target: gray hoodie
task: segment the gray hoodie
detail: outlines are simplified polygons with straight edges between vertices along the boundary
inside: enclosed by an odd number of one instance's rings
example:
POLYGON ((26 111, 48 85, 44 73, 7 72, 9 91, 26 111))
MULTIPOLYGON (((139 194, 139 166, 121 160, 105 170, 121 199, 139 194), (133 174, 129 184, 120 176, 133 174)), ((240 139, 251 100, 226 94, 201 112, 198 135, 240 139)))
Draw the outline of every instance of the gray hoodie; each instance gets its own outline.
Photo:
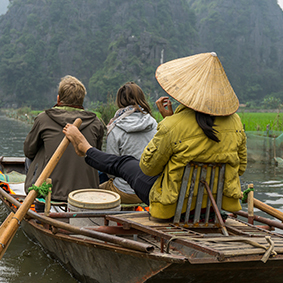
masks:
MULTIPOLYGON (((157 123, 155 119, 149 114, 144 114, 140 112, 135 112, 130 115, 119 121, 113 129, 109 134, 107 138, 107 143, 106 152, 120 156, 125 155, 131 155, 138 159, 140 159, 142 153, 145 147, 155 134, 157 130, 157 123)), ((131 194, 135 194, 134 190, 132 189, 124 179, 116 177, 112 183, 120 190, 126 193, 131 194)))

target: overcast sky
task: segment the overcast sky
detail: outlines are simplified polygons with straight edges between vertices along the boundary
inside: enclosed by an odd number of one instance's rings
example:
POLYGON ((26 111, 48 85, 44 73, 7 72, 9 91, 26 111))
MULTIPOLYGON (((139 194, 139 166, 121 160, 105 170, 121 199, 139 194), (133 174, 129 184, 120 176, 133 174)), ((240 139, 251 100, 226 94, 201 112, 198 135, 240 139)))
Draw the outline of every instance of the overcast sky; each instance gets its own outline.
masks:
POLYGON ((281 7, 283 11, 283 0, 278 0, 278 3, 281 7))
POLYGON ((9 0, 0 0, 0 15, 5 13, 7 9, 8 3, 9 5, 9 0))

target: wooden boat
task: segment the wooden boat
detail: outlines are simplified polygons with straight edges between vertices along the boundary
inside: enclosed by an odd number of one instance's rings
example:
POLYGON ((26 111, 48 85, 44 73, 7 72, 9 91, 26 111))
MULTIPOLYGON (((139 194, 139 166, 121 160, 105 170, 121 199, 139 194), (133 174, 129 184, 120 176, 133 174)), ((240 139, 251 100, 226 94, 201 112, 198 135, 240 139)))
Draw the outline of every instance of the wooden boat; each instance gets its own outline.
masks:
MULTIPOLYGON (((53 257, 59 260, 73 275, 80 282, 220 282, 283 282, 283 235, 248 223, 230 215, 224 224, 229 234, 227 238, 218 227, 185 227, 181 224, 175 225, 170 221, 160 221, 150 218, 148 212, 110 211, 93 213, 89 212, 75 213, 64 212, 60 213, 51 213, 47 216, 29 210, 21 225, 28 237, 37 242, 53 257), (105 221, 105 226, 78 227, 68 224, 65 220, 74 217, 103 217, 105 221)), ((11 212, 16 210, 24 196, 6 194, 1 188, 0 199, 11 212)), ((10 158, 2 158, 0 170, 7 172, 14 170, 23 172, 23 160, 10 158)), ((266 219, 267 224, 283 229, 283 225, 279 222, 266 219)))

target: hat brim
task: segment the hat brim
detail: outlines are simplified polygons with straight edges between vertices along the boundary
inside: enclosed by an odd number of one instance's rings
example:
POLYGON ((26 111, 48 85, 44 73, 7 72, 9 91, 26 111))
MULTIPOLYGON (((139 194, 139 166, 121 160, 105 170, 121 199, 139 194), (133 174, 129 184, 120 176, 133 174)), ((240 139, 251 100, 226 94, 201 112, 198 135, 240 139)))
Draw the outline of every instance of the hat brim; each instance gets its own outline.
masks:
POLYGON ((171 96, 179 102, 188 107, 196 111, 215 116, 227 116, 236 112, 239 107, 239 101, 227 77, 220 61, 215 53, 203 53, 170 61, 161 65, 157 68, 155 76, 161 87, 171 96))

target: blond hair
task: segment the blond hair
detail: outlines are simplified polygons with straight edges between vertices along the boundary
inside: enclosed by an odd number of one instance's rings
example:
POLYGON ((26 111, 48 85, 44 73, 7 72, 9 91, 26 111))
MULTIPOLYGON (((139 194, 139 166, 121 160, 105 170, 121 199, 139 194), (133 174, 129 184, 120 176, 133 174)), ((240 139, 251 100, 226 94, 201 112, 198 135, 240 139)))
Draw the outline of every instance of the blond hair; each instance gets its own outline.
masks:
POLYGON ((59 98, 61 103, 69 105, 77 105, 82 106, 84 99, 85 96, 87 92, 85 87, 81 81, 74 77, 69 75, 66 76, 62 78, 58 88, 58 92, 59 98))

